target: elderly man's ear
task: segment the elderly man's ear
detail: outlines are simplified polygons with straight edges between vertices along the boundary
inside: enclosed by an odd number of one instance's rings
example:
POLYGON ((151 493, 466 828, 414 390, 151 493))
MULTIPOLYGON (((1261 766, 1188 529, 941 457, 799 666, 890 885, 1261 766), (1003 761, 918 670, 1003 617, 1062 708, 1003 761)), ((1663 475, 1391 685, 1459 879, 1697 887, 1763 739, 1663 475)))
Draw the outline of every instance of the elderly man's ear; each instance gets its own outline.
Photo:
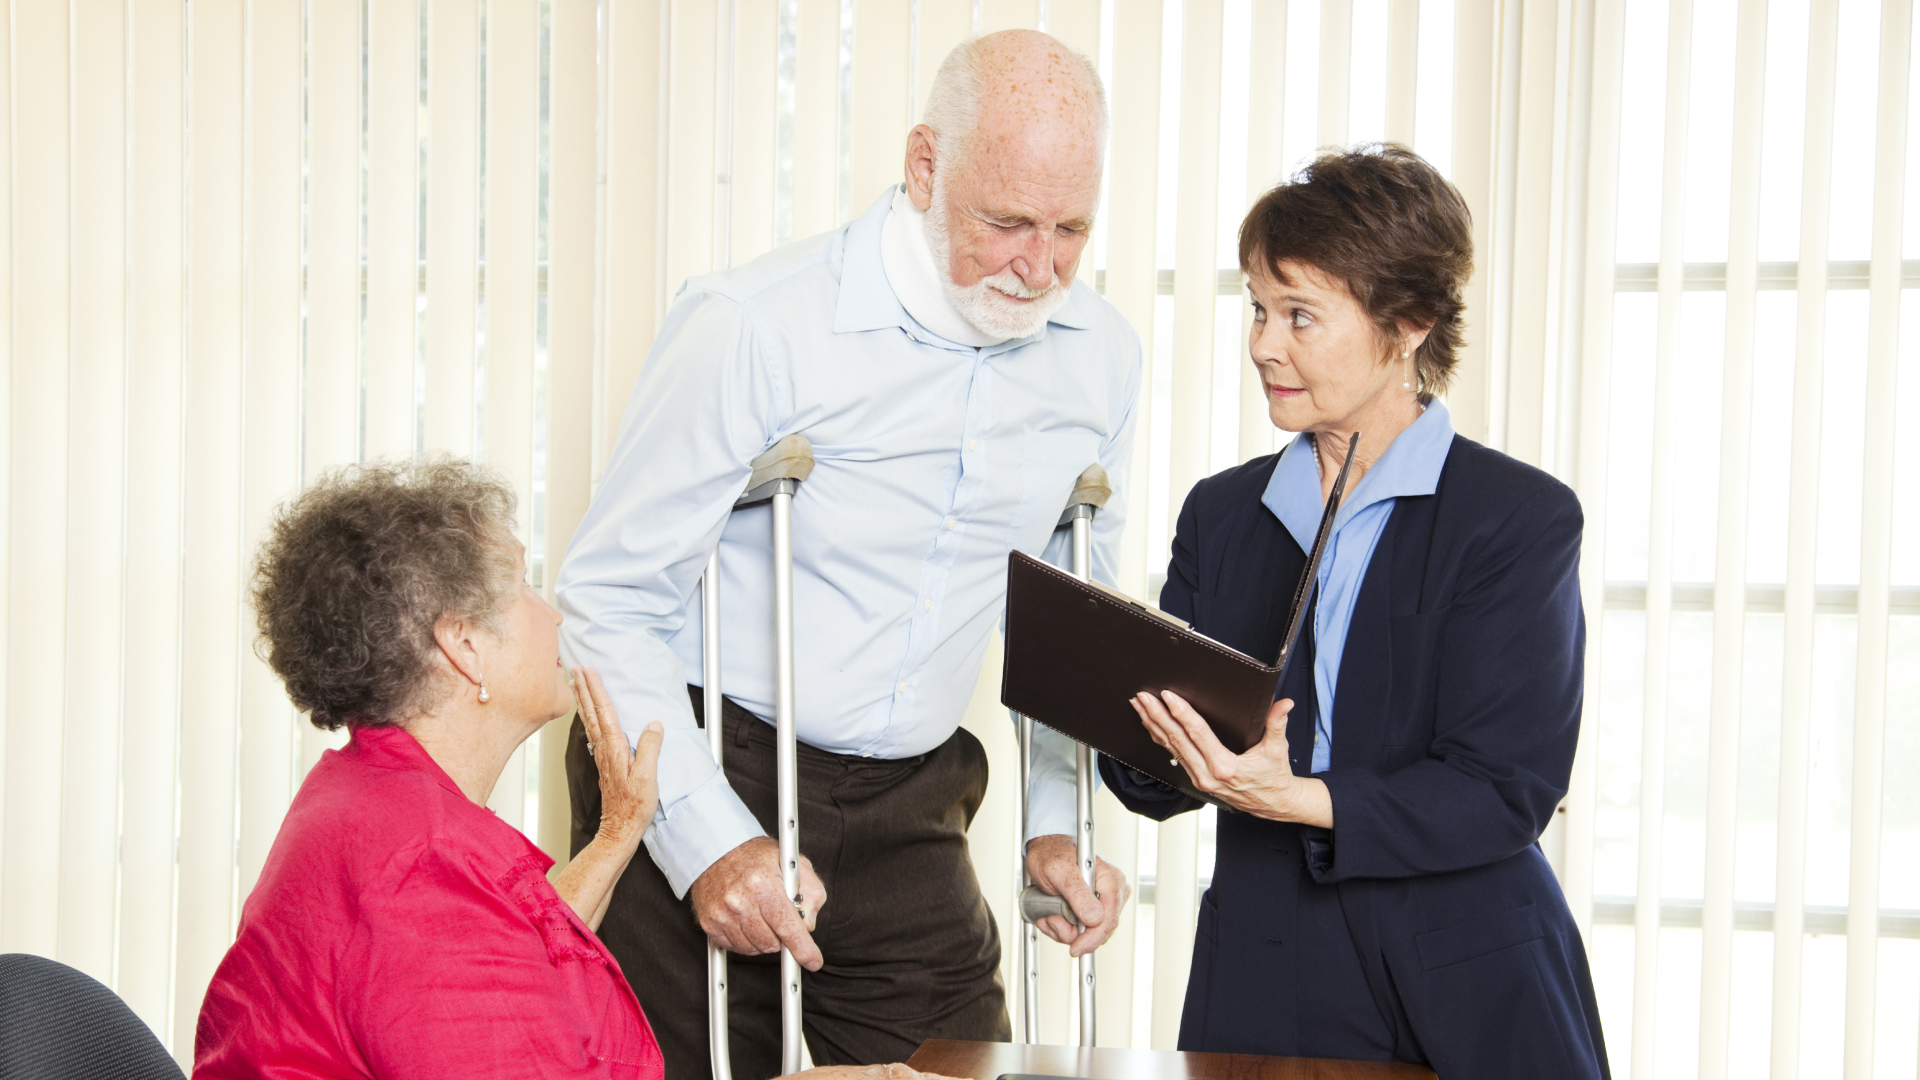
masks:
POLYGON ((905 180, 907 193, 917 209, 923 212, 928 211, 931 205, 935 145, 933 132, 927 125, 921 124, 912 129, 907 140, 905 159, 905 180))

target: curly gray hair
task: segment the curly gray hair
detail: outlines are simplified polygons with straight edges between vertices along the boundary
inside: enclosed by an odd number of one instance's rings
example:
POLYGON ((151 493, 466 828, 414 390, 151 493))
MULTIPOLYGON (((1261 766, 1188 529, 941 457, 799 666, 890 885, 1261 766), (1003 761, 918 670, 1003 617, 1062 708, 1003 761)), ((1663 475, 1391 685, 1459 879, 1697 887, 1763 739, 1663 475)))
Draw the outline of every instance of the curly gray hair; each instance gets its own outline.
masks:
POLYGON ((434 626, 442 616, 471 619, 496 630, 521 575, 513 538, 514 494, 509 486, 471 462, 440 458, 412 463, 380 463, 335 469, 279 511, 256 559, 251 592, 259 634, 255 650, 282 680, 292 701, 321 729, 394 726, 429 708, 439 695, 433 676, 434 626))

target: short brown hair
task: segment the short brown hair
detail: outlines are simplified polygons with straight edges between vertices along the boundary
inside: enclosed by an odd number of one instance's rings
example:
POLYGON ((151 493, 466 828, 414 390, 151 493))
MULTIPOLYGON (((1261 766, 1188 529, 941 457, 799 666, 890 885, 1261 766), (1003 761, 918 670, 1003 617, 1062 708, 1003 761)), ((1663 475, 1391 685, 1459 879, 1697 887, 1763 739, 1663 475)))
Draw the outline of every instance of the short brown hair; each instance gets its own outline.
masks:
POLYGON ((433 701, 433 626, 445 614, 494 626, 510 600, 520 571, 512 545, 514 496, 509 486, 470 462, 441 458, 412 463, 349 466, 329 473, 278 512, 256 559, 251 592, 259 634, 256 651, 283 681, 290 698, 321 729, 394 726, 433 701))
POLYGON ((1258 266, 1282 280, 1281 262, 1303 263, 1341 282, 1369 316, 1384 341, 1394 341, 1407 325, 1431 328, 1414 358, 1423 402, 1447 388, 1463 338, 1463 289, 1473 270, 1471 214, 1457 189, 1426 161, 1402 145, 1383 143, 1323 153, 1294 177, 1265 193, 1246 216, 1239 233, 1239 261, 1243 272, 1258 266))

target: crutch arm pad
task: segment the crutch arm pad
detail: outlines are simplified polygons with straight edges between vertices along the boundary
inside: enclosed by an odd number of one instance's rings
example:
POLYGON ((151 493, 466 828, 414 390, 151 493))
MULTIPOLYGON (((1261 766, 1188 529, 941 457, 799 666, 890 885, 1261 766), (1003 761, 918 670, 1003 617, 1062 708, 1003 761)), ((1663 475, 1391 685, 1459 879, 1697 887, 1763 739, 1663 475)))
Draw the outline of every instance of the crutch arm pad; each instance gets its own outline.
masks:
POLYGON ((746 489, 751 490, 777 479, 805 480, 813 470, 815 463, 809 440, 804 435, 794 434, 785 437, 751 462, 752 473, 746 489))
POLYGON ((1088 505, 1097 509, 1102 508, 1111 497, 1112 491, 1106 470, 1096 462, 1085 469, 1078 477, 1067 504, 1069 508, 1081 505, 1088 505))

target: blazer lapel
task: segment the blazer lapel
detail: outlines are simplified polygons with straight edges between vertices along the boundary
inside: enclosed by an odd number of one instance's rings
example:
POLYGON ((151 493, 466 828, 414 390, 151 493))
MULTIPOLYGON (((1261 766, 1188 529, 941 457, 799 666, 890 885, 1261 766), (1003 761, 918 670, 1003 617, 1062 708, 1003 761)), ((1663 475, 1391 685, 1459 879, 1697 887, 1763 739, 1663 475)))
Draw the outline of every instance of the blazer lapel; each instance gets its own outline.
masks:
MULTIPOLYGON (((1291 698, 1295 704, 1288 715, 1286 728, 1290 759, 1294 773, 1301 776, 1310 775, 1312 767, 1312 752, 1317 712, 1317 693, 1313 677, 1316 649, 1312 627, 1318 599, 1317 595, 1309 604, 1294 655, 1276 691, 1276 699, 1291 698)), ((1281 605, 1279 618, 1284 621, 1290 602, 1281 605)), ((1275 633, 1276 639, 1284 633, 1283 629, 1275 633)))
POLYGON ((1332 765, 1375 764, 1380 760, 1391 694, 1393 661, 1390 635, 1395 555, 1402 507, 1396 505, 1371 557, 1349 625, 1339 671, 1331 728, 1334 733, 1332 765))

